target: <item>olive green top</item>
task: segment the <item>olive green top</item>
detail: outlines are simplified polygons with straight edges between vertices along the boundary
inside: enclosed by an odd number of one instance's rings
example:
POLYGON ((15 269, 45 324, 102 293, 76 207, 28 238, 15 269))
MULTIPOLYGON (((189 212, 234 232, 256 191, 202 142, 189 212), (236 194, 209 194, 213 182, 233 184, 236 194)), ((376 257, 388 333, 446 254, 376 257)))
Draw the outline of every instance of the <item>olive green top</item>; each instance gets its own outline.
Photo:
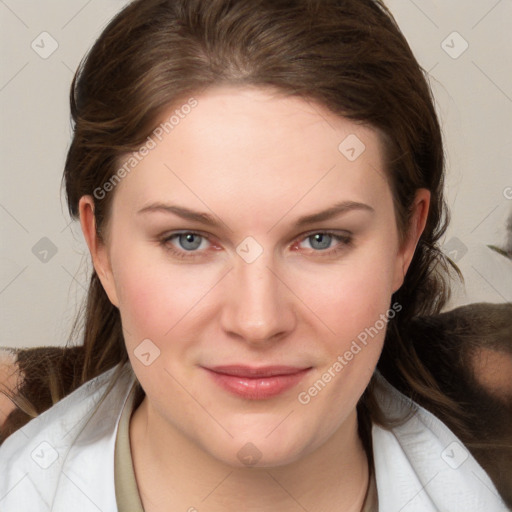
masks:
POLYGON ((122 411, 117 432, 115 444, 114 463, 114 469, 115 491, 118 508, 118 512, 144 512, 137 487, 131 454, 129 434, 129 426, 134 404, 136 385, 134 385, 131 390, 122 411))

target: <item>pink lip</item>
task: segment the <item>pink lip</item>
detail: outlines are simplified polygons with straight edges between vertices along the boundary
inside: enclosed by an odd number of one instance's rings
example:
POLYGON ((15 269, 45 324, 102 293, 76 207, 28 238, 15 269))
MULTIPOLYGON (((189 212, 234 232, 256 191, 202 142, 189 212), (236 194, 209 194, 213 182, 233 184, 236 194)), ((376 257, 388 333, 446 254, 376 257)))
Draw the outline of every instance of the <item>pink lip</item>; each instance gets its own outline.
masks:
POLYGON ((235 395, 254 400, 264 399, 276 396, 293 387, 300 381, 311 368, 299 368, 287 366, 270 366, 257 368, 237 365, 230 366, 219 366, 211 368, 204 368, 218 385, 235 395))

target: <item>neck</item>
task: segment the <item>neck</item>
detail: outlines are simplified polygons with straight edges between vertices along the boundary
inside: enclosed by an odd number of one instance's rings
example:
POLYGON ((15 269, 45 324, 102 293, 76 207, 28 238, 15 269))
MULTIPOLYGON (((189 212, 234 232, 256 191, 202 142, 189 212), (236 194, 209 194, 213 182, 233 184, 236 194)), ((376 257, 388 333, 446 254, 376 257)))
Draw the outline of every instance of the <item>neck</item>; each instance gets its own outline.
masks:
POLYGON ((244 510, 250 511, 277 510, 284 512, 301 510, 329 512, 342 510, 350 512, 359 512, 363 504, 368 484, 369 466, 364 448, 357 431, 357 415, 355 410, 322 446, 292 463, 275 467, 252 467, 242 468, 230 466, 214 458, 185 435, 158 415, 145 398, 132 416, 130 424, 130 441, 135 473, 141 499, 146 512, 157 512, 168 509, 190 511, 206 509, 210 512, 244 510))

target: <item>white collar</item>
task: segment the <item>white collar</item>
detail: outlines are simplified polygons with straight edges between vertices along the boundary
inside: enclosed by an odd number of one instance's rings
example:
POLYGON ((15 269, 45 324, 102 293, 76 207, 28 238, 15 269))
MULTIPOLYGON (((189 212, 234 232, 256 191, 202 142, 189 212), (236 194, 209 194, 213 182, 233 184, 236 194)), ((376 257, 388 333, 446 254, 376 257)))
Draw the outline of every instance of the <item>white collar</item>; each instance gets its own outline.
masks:
POLYGON ((373 450, 380 512, 427 512, 434 511, 465 512, 504 512, 508 511, 490 478, 468 450, 452 431, 434 415, 398 391, 377 370, 376 375, 376 399, 387 416, 391 418, 398 418, 412 411, 411 417, 403 424, 388 430, 374 424, 372 428, 373 450))

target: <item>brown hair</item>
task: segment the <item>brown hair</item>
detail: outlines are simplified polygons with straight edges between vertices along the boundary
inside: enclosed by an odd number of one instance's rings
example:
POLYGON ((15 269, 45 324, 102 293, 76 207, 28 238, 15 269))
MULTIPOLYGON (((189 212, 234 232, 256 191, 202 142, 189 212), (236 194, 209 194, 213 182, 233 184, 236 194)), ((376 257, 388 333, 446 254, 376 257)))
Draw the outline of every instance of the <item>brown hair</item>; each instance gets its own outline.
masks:
MULTIPOLYGON (((467 414, 454 399, 444 393, 406 333, 408 324, 417 316, 439 313, 448 298, 447 274, 451 264, 442 254, 437 243, 445 231, 448 217, 443 194, 444 156, 442 137, 428 81, 394 19, 380 0, 137 0, 127 5, 108 25, 80 65, 73 80, 70 98, 74 132, 65 165, 64 178, 70 214, 77 218, 79 199, 86 194, 95 196, 95 216, 100 239, 106 227, 114 190, 99 199, 93 193, 112 179, 125 155, 140 148, 157 124, 162 112, 213 85, 233 85, 266 87, 324 105, 334 113, 379 129, 386 147, 387 172, 394 200, 398 230, 402 238, 406 235, 412 202, 418 188, 427 188, 432 194, 427 223, 402 287, 392 297, 403 309, 389 321, 383 352, 377 366, 383 375, 399 388, 445 418, 451 418, 452 427, 467 433, 465 440, 473 440, 465 421, 467 414)), ((97 276, 93 270, 83 320, 84 357, 81 384, 127 359, 118 309, 111 304, 97 276)), ((359 403, 361 434, 368 444, 370 421, 387 424, 372 396, 372 382, 359 403)))

